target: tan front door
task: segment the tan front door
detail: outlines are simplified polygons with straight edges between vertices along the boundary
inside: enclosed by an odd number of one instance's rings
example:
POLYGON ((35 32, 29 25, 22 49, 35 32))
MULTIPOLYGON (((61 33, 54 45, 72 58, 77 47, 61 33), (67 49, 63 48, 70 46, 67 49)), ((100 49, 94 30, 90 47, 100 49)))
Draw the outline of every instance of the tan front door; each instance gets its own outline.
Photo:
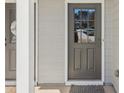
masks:
POLYGON ((74 79, 80 80, 84 80, 101 79, 101 5, 99 4, 69 4, 69 14, 68 18, 69 30, 69 36, 68 40, 69 44, 68 51, 69 49, 69 67, 68 71, 69 75, 69 80, 76 80, 74 79))
POLYGON ((14 3, 6 3, 5 8, 6 9, 5 12, 6 13, 5 16, 5 78, 8 80, 12 79, 15 80, 16 78, 16 38, 15 33, 16 35, 15 28, 16 30, 15 24, 16 26, 15 22, 16 24, 16 4, 14 3))

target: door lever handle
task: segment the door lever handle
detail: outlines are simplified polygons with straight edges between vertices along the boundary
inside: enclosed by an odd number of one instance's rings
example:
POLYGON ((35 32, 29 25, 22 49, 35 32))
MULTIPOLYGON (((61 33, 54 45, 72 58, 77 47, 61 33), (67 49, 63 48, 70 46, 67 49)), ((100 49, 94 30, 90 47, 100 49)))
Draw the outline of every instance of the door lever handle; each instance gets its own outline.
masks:
POLYGON ((5 47, 7 45, 6 41, 7 39, 5 37, 5 47))

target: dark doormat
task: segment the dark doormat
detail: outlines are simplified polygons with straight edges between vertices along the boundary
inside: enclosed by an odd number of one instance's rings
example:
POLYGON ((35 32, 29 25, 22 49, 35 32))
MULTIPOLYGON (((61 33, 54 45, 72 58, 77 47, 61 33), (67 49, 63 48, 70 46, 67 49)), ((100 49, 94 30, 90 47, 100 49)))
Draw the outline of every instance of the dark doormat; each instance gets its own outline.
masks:
POLYGON ((72 85, 71 88, 70 93, 104 93, 104 89, 103 86, 99 85, 94 85, 82 86, 72 85))

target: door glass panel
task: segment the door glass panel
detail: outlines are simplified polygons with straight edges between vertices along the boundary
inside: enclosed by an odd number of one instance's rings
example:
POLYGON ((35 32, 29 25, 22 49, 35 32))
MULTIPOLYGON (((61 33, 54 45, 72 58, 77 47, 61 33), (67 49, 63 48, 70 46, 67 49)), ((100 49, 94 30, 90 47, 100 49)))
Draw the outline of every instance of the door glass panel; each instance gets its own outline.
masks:
POLYGON ((89 28, 92 29, 90 28, 95 29, 95 23, 96 22, 92 21, 87 22, 89 23, 89 28))
POLYGON ((95 9, 88 9, 88 13, 89 17, 88 15, 89 19, 90 20, 95 20, 95 9))
POLYGON ((13 20, 10 24, 11 33, 10 34, 11 40, 10 38, 11 41, 10 42, 14 44, 16 43, 16 20, 13 20))
POLYGON ((77 8, 78 9, 74 9, 74 16, 75 20, 80 20, 81 18, 81 9, 77 8))
POLYGON ((81 23, 82 29, 84 29, 88 28, 88 22, 86 21, 82 21, 81 23))
POLYGON ((83 30, 81 34, 81 42, 84 42, 82 43, 87 42, 87 38, 88 38, 87 34, 87 30, 83 30))
POLYGON ((77 43, 81 43, 81 32, 74 32, 74 42, 77 43))
POLYGON ((95 18, 95 14, 96 10, 94 9, 81 9, 78 8, 74 9, 74 19, 75 17, 74 22, 74 31, 78 31, 77 32, 73 34, 76 34, 74 35, 75 39, 75 43, 86 43, 95 42, 95 20, 96 22, 95 18), (80 30, 80 34, 79 32, 80 30))
POLYGON ((95 37, 94 30, 89 30, 88 33, 88 42, 95 42, 95 37))
POLYGON ((81 14, 82 12, 82 21, 87 21, 88 19, 88 9, 82 9, 81 14))
POLYGON ((81 22, 79 21, 75 21, 74 27, 74 31, 81 31, 81 22))

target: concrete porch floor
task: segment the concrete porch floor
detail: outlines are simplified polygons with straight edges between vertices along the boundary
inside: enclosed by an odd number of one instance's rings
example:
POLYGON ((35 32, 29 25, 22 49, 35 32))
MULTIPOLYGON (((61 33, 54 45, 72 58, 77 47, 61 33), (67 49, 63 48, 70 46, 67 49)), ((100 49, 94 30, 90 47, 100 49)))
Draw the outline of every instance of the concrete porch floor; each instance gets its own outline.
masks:
MULTIPOLYGON (((69 93, 70 90, 70 86, 60 85, 51 85, 53 86, 49 85, 42 85, 44 86, 40 85, 42 86, 36 86, 35 89, 35 93, 69 93)), ((4 93, 16 93, 16 87, 12 86, 13 87, 7 86, 5 89, 6 92, 4 93)), ((115 93, 114 88, 111 86, 104 86, 105 93, 115 93)))

